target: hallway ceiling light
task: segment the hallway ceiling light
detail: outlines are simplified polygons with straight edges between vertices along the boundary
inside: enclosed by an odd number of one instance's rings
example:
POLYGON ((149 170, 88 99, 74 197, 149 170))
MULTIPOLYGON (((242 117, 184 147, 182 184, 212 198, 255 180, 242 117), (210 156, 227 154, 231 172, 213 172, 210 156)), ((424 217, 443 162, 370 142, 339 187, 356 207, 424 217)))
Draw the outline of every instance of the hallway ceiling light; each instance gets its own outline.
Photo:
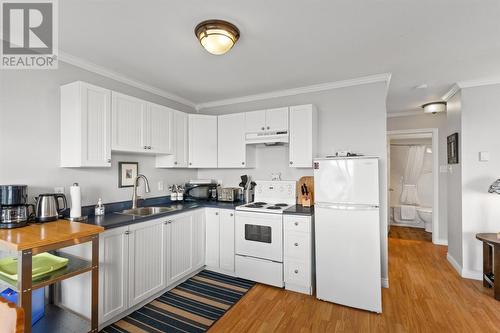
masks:
POLYGON ((237 27, 227 21, 219 20, 208 20, 202 22, 195 27, 195 34, 203 47, 210 53, 216 55, 220 55, 224 54, 230 50, 239 38, 240 33, 237 27))
POLYGON ((422 105, 422 107, 424 111, 424 113, 430 113, 435 114, 439 112, 445 112, 447 103, 443 101, 439 101, 437 102, 433 102, 422 105))

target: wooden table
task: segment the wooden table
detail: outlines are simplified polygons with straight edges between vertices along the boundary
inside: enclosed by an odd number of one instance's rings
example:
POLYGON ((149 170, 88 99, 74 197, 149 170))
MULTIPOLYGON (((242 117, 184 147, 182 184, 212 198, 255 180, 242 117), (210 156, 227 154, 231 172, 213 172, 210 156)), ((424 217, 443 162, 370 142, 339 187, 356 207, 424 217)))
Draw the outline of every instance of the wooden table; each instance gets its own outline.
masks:
POLYGON ((477 239, 483 242, 483 287, 494 288, 494 296, 496 300, 500 300, 500 282, 495 283, 495 279, 497 276, 500 280, 500 240, 496 233, 480 233, 475 235, 477 239))
POLYGON ((24 327, 26 333, 30 333, 32 329, 31 323, 32 311, 32 291, 86 272, 92 272, 92 291, 91 328, 90 332, 98 332, 98 293, 99 239, 98 234, 104 231, 103 227, 62 220, 40 224, 32 224, 25 227, 13 229, 0 229, 0 249, 17 253, 18 267, 18 282, 1 277, 2 281, 7 283, 19 292, 19 306, 23 308, 25 314, 24 327), (43 252, 52 251, 87 242, 92 242, 92 258, 91 262, 70 255, 59 253, 55 254, 69 259, 68 266, 36 280, 32 280, 32 256, 43 252))

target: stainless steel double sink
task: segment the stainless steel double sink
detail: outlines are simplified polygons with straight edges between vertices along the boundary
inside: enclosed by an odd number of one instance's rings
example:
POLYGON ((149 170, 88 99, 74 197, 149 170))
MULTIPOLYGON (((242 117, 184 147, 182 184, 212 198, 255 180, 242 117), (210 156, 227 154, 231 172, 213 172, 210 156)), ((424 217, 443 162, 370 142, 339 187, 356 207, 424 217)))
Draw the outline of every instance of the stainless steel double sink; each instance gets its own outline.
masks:
POLYGON ((117 212, 117 214, 121 214, 125 215, 136 216, 145 217, 174 211, 179 210, 179 208, 173 207, 138 207, 140 208, 131 209, 127 209, 120 212, 117 212))

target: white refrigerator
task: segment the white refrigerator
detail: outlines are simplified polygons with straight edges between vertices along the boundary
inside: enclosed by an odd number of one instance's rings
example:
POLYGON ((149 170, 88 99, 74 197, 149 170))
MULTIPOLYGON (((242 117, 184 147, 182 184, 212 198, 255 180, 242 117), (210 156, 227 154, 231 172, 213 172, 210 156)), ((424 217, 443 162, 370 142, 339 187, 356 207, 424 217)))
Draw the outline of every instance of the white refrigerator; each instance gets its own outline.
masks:
POLYGON ((315 159, 314 164, 316 276, 317 298, 326 301, 379 313, 382 313, 381 294, 380 226, 379 205, 379 160, 375 157, 348 157, 344 158, 335 158, 315 159))

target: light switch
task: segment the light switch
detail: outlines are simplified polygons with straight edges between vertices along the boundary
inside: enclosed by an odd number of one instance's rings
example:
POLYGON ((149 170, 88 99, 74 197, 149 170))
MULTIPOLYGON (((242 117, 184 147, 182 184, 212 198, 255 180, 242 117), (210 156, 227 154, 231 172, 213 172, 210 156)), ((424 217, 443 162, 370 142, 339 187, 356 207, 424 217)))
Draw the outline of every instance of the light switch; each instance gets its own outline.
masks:
POLYGON ((158 191, 163 191, 164 189, 164 181, 162 180, 160 181, 158 181, 158 191))
POLYGON ((482 151, 484 152, 479 152, 479 161, 483 162, 488 161, 489 161, 490 157, 490 153, 486 151, 482 151))

